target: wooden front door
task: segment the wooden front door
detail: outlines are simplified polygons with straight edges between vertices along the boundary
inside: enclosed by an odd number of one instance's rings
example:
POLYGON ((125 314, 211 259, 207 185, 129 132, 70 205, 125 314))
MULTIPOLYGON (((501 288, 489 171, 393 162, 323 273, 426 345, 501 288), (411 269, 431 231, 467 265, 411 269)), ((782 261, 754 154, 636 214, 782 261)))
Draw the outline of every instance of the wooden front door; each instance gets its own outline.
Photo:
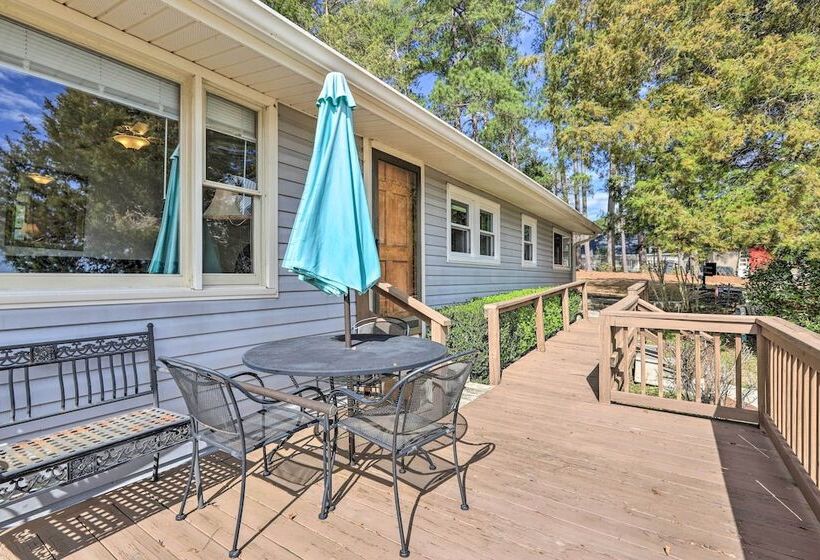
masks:
MULTIPOLYGON (((411 168, 379 158, 376 161, 379 252, 382 270, 382 281, 392 284, 409 295, 416 296, 415 240, 415 202, 419 174, 411 168)), ((380 297, 377 304, 378 313, 383 316, 406 317, 408 313, 385 299, 380 297)))

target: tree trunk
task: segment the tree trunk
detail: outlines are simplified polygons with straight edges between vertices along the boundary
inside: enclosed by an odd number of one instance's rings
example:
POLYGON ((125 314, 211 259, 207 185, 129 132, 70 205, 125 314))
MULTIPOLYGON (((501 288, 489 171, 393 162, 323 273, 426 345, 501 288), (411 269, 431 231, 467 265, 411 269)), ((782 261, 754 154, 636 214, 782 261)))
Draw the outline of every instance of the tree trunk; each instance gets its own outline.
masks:
POLYGON ((616 271, 615 252, 614 228, 616 215, 616 201, 617 195, 615 181, 615 170, 616 168, 610 157, 608 183, 607 224, 607 259, 611 267, 612 271, 616 271))
POLYGON ((622 272, 628 272, 628 261, 626 251, 627 247, 626 246, 626 236, 623 227, 620 232, 621 256, 622 272))

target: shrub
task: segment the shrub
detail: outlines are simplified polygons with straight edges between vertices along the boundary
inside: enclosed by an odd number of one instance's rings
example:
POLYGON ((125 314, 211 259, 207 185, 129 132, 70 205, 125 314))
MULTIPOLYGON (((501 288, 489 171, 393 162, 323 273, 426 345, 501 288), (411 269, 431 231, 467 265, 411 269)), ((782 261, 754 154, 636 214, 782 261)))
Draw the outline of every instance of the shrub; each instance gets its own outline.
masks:
MULTIPOLYGON (((541 287, 513 291, 474 299, 437 310, 452 320, 447 346, 450 354, 472 349, 479 350, 471 377, 472 380, 487 383, 489 373, 488 346, 488 328, 483 308, 484 304, 504 301, 546 289, 541 287)), ((534 305, 502 313, 500 320, 501 356, 502 368, 517 360, 536 346, 534 305)), ((560 297, 549 297, 544 300, 544 318, 545 336, 550 337, 562 328, 562 317, 560 297)), ((575 317, 580 309, 580 295, 576 292, 572 292, 570 298, 570 318, 575 317)))
POLYGON ((775 315, 796 323, 816 332, 820 332, 820 260, 808 258, 805 254, 788 257, 779 256, 763 268, 758 268, 749 276, 746 296, 755 313, 775 315))

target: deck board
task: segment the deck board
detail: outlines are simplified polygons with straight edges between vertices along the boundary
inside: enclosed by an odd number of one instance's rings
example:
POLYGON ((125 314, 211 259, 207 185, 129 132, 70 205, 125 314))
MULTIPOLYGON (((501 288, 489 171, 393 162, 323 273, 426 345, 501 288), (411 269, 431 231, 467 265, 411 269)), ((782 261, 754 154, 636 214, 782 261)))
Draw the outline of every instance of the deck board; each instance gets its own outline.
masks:
MULTIPOLYGON (((462 408, 460 454, 467 465, 469 512, 461 512, 454 478, 436 481, 451 463, 449 447, 434 452, 438 470, 431 473, 422 461, 413 461, 401 487, 405 516, 412 516, 411 557, 422 559, 688 559, 817 559, 820 528, 767 436, 756 427, 614 405, 603 406, 596 401, 598 325, 590 319, 548 340, 545 353, 532 352, 505 370, 501 384, 462 408)), ((207 497, 216 494, 209 506, 179 522, 173 520, 187 470, 173 469, 157 483, 141 481, 5 532, 0 537, 0 557, 46 560, 66 558, 226 558, 238 503, 237 464, 228 456, 212 454, 203 461, 207 497)), ((381 457, 366 452, 362 469, 353 469, 342 459, 334 476, 334 487, 342 493, 336 508, 325 522, 316 518, 322 488, 315 480, 319 457, 316 440, 307 433, 284 450, 269 479, 257 473, 249 479, 242 535, 242 558, 373 559, 396 557, 398 550, 388 463, 381 457)))

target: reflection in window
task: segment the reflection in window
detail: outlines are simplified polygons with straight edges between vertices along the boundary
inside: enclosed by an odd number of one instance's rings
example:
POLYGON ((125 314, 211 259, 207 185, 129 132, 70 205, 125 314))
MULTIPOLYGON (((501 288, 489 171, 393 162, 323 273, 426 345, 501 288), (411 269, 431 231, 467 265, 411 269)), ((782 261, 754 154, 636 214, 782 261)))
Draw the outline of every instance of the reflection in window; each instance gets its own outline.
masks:
POLYGON ((555 266, 564 267, 570 267, 570 250, 571 242, 569 237, 556 232, 554 235, 554 245, 553 249, 554 263, 555 266))
MULTIPOLYGON (((0 272, 79 273, 148 273, 154 255, 163 215, 172 155, 178 142, 178 121, 167 111, 161 115, 133 106, 138 104, 106 94, 106 98, 15 70, 3 69, 0 75, 0 164, 0 272)), ((170 267, 158 266, 156 272, 178 272, 170 267)), ((155 78, 140 73, 140 77, 150 81, 155 78)), ((176 248, 173 244, 173 260, 176 267, 176 248)), ((179 217, 174 215, 165 221, 175 221, 179 217)), ((164 87, 177 87, 162 81, 164 87)))
POLYGON ((471 250, 470 245, 469 208, 467 204, 454 200, 451 201, 451 252, 469 254, 471 250))
POLYGON ((256 165, 256 112, 211 94, 207 95, 206 117, 205 176, 206 183, 203 189, 203 272, 210 273, 250 274, 254 272, 253 253, 253 242, 254 197, 258 197, 256 165))
POLYGON ((537 261, 536 251, 537 245, 537 221, 529 216, 522 214, 522 261, 524 265, 531 266, 535 266, 537 261))
POLYGON ((480 210, 480 256, 494 256, 495 252, 495 240, 493 220, 493 213, 484 210, 480 210))

